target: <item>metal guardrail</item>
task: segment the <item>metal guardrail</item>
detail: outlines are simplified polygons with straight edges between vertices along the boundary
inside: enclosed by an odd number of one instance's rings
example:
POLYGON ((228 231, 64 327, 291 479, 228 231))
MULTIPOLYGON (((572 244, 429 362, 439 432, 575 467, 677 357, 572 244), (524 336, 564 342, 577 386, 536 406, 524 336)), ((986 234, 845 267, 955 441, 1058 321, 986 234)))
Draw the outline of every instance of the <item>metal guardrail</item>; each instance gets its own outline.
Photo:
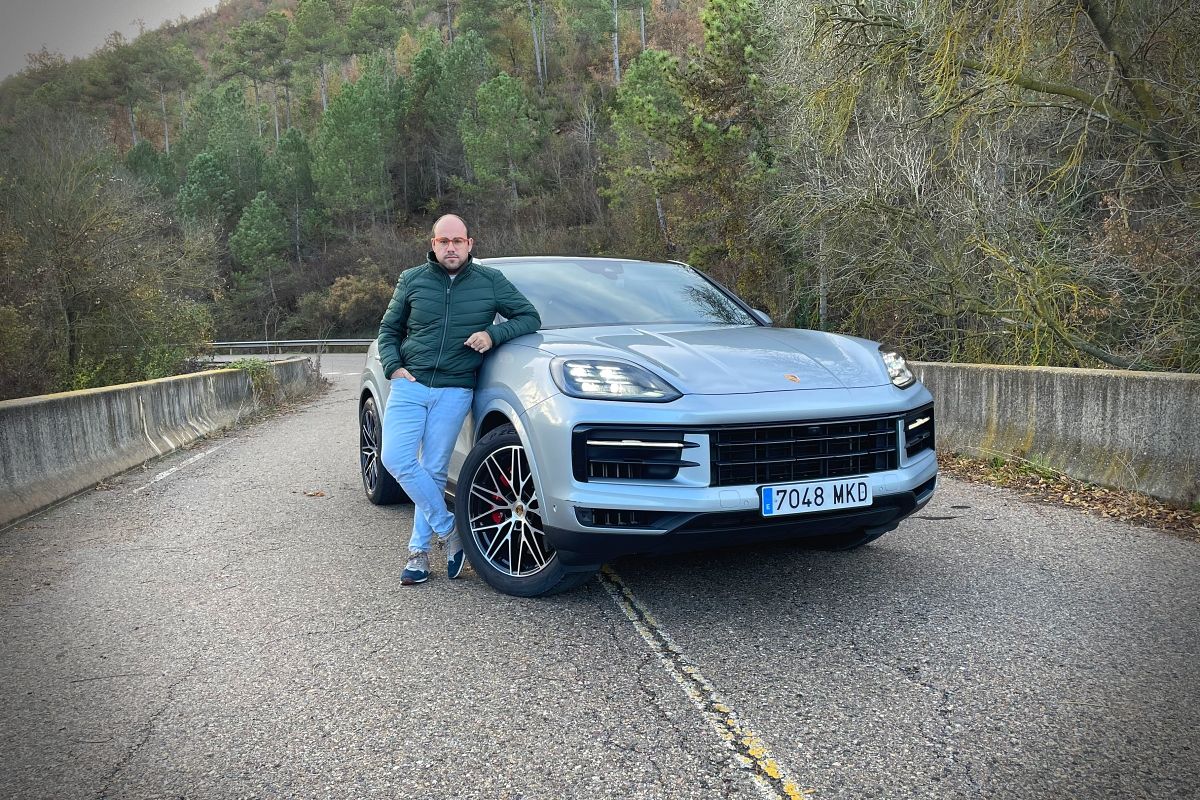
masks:
POLYGON ((227 350, 231 356, 235 350, 244 351, 260 351, 281 353, 286 350, 307 349, 311 350, 315 348, 323 352, 335 347, 340 348, 344 347, 367 348, 375 339, 308 339, 306 340, 275 340, 228 342, 212 342, 207 345, 216 351, 227 350))

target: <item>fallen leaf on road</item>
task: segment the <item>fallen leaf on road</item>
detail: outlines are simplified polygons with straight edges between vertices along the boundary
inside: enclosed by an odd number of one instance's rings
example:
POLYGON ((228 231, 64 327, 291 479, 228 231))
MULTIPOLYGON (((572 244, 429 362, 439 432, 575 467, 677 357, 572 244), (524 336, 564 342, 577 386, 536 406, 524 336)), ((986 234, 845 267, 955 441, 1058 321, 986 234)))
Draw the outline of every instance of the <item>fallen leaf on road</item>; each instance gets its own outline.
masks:
POLYGON ((309 491, 305 490, 303 494, 308 497, 325 497, 325 492, 317 490, 309 491))

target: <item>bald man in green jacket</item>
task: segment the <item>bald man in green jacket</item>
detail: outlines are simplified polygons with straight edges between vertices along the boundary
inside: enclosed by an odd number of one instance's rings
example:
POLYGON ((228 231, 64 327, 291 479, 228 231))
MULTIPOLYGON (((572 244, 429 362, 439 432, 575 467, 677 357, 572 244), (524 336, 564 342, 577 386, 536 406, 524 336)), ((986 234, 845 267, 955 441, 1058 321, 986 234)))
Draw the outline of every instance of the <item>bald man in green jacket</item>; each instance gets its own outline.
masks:
POLYGON ((434 535, 445 545, 448 578, 457 578, 464 565, 462 543, 444 499, 449 457, 471 403, 478 369, 486 352, 513 338, 535 331, 542 322, 535 308, 499 271, 483 266, 470 256, 474 243, 462 218, 446 214, 435 223, 427 262, 402 273, 379 329, 378 348, 384 372, 390 380, 390 391, 383 419, 382 463, 414 502, 414 524, 409 543, 409 558, 400 580, 404 586, 425 582, 430 574, 429 551, 434 535), (507 320, 494 324, 497 312, 507 320))

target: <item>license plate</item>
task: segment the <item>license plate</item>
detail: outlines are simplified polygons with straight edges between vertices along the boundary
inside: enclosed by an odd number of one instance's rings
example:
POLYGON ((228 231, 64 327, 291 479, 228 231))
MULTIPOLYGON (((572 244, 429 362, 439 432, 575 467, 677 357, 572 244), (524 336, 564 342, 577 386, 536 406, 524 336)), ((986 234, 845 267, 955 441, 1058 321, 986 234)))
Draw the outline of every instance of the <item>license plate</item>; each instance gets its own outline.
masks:
POLYGON ((762 515, 766 517, 799 514, 868 506, 873 502, 871 485, 866 478, 846 478, 841 479, 780 484, 763 486, 760 490, 762 515))

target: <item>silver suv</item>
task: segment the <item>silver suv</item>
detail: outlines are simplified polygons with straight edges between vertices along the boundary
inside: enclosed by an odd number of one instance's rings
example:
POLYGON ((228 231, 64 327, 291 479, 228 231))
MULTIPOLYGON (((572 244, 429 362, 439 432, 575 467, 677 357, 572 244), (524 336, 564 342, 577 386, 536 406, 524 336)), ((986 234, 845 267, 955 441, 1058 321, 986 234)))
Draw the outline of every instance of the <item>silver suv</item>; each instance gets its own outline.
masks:
MULTIPOLYGON (((527 257, 482 260, 502 272, 538 307, 543 328, 505 344, 484 359, 473 406, 451 457, 448 487, 467 556, 478 575, 502 593, 534 597, 569 589, 586 581, 602 563, 617 556, 801 537, 818 547, 848 549, 871 542, 930 501, 937 480, 932 399, 896 351, 862 339, 814 331, 771 327, 768 317, 685 264, 575 257, 527 257)), ((377 504, 405 502, 404 492, 380 465, 381 417, 390 389, 373 344, 360 384, 360 465, 367 498, 377 504)))

